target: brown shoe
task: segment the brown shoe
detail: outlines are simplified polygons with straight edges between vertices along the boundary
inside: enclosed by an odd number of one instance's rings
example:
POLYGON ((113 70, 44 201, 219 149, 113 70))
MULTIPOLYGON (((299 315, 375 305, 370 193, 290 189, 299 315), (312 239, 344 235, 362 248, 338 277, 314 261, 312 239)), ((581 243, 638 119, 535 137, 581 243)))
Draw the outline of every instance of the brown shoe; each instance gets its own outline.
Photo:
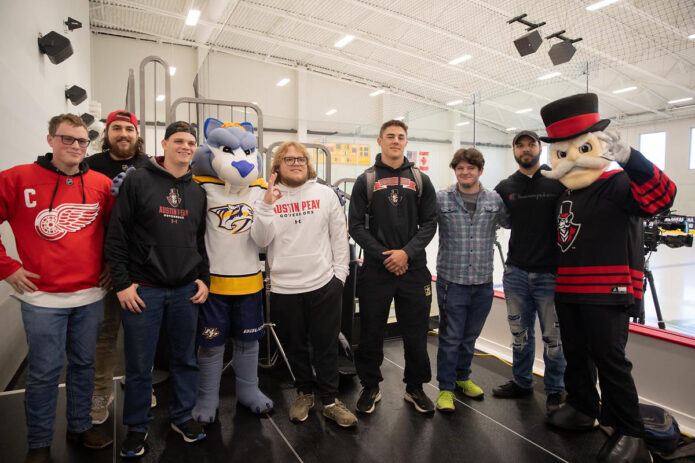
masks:
POLYGON ((25 463, 49 463, 52 461, 50 455, 50 447, 42 447, 38 448, 34 448, 29 450, 27 454, 25 459, 25 463))
POLYGON ((81 443, 84 447, 92 449, 102 449, 110 446, 113 442, 113 438, 96 427, 93 427, 81 433, 75 433, 67 432, 66 436, 67 440, 72 442, 81 443))

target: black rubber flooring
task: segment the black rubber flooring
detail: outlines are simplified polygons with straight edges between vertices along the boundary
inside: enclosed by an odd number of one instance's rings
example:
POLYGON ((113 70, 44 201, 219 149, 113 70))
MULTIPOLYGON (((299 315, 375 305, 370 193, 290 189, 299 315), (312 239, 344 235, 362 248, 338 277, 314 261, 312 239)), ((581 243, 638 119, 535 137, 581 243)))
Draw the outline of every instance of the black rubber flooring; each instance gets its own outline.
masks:
MULTIPOLYGON (((139 461, 146 462, 320 462, 340 463, 397 462, 591 462, 606 438, 600 431, 578 434, 551 430, 544 424, 545 400, 541 378, 535 378, 535 394, 518 400, 495 399, 490 393, 492 388, 508 380, 512 368, 491 356, 475 356, 472 379, 488 393, 483 401, 471 400, 459 394, 455 413, 448 415, 437 413, 429 416, 418 413, 403 399, 404 385, 402 381, 403 356, 401 340, 386 341, 382 389, 383 398, 372 415, 360 415, 357 429, 344 429, 324 420, 318 407, 314 408, 306 422, 297 425, 288 421, 288 411, 295 394, 282 362, 271 369, 260 371, 261 388, 276 402, 276 409, 270 416, 259 418, 243 407, 237 407, 234 395, 234 374, 229 370, 223 377, 218 421, 208 427, 206 440, 192 445, 186 444, 170 430, 166 411, 169 395, 167 382, 156 388, 158 404, 148 440, 148 453, 139 461)), ((116 451, 125 434, 120 418, 122 391, 119 382, 115 380, 116 401, 112 409, 117 411, 100 427, 116 435, 116 446, 102 451, 91 451, 65 442, 65 389, 61 387, 52 453, 55 462, 107 462, 120 460, 116 451)), ((0 462, 22 462, 26 451, 26 432, 24 424, 23 392, 0 395, 0 462)), ((341 398, 352 410, 360 390, 357 377, 342 377, 341 382, 341 398)), ((429 340, 430 358, 435 372, 437 338, 432 335, 429 340)), ((434 378, 431 384, 425 386, 425 391, 434 401, 438 392, 434 378)))

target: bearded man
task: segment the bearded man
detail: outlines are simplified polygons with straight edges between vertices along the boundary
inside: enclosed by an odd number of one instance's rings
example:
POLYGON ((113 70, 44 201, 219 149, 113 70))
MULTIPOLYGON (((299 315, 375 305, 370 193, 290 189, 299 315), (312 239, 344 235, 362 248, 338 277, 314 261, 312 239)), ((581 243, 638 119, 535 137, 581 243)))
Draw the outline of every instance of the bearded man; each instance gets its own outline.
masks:
MULTIPOLYGON (((148 157, 143 150, 143 140, 139 137, 137 117, 132 113, 125 110, 117 110, 110 113, 107 118, 102 147, 103 152, 87 157, 85 161, 90 169, 103 174, 112 179, 132 166, 138 168, 148 163, 148 157)), ((92 400, 91 416, 93 424, 102 424, 109 418, 109 405, 114 401, 113 390, 113 379, 117 352, 116 345, 121 322, 121 308, 114 289, 110 288, 104 298, 104 317, 101 330, 98 337, 96 347, 94 393, 92 400)), ((153 393, 152 398, 152 405, 157 404, 153 393)))
POLYGON ((624 353, 629 331, 629 317, 639 313, 642 301, 644 260, 642 219, 666 210, 672 205, 676 192, 675 184, 643 155, 623 141, 618 132, 605 130, 611 120, 601 120, 598 113, 598 97, 594 94, 578 94, 552 102, 540 109, 548 136, 540 139, 550 143, 549 154, 553 169, 542 174, 557 179, 568 189, 559 197, 556 211, 557 241, 560 251, 555 301, 564 353, 567 363, 565 372, 566 404, 550 414, 548 421, 552 426, 573 430, 590 430, 600 423, 615 430, 598 453, 598 460, 604 462, 650 462, 651 458, 643 438, 644 426, 639 412, 637 391, 631 373, 632 365, 624 353), (594 364, 597 369, 601 392, 600 402, 595 385, 594 364), (616 161, 623 170, 606 170, 612 161, 616 161))

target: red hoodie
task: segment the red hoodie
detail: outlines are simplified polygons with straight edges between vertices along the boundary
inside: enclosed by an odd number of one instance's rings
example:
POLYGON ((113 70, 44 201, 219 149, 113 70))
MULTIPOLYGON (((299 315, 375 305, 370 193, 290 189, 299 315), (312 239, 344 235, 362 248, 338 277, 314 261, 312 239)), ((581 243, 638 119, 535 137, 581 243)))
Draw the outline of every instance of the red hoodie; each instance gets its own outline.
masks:
POLYGON ((13 295, 21 300, 36 306, 64 308, 80 306, 95 302, 103 297, 103 291, 97 286, 102 266, 102 257, 104 233, 112 205, 110 190, 111 182, 106 176, 88 169, 84 163, 80 165, 80 173, 69 177, 50 164, 51 154, 38 157, 37 163, 22 165, 0 172, 0 222, 8 221, 13 231, 20 262, 8 256, 4 247, 0 241, 0 280, 4 280, 23 265, 26 270, 39 275, 39 279, 30 279, 39 287, 37 292, 13 295))

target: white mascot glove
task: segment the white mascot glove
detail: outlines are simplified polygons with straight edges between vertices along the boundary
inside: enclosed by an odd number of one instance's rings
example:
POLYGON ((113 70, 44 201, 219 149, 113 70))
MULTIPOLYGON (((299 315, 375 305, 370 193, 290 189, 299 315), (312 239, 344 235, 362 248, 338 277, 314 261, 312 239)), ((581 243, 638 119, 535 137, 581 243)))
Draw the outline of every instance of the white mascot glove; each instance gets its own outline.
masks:
POLYGON ((630 158, 631 148, 621 137, 620 132, 613 130, 606 130, 595 135, 604 143, 604 150, 601 157, 610 161, 615 161, 622 165, 626 164, 630 158))

